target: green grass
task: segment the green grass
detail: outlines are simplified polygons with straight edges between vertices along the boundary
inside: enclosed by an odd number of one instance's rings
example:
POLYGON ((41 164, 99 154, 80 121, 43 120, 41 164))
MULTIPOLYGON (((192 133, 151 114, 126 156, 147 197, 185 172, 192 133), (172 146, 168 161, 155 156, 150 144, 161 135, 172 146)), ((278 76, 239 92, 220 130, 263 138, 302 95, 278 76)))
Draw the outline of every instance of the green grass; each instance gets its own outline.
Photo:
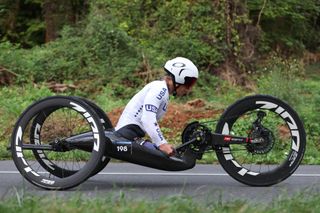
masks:
POLYGON ((120 196, 116 196, 108 194, 102 196, 102 198, 88 198, 85 196, 76 196, 64 198, 53 196, 22 196, 18 195, 15 197, 9 198, 0 202, 0 212, 4 212, 9 213, 13 212, 28 213, 26 212, 39 213, 52 213, 75 212, 79 213, 86 212, 106 212, 110 213, 117 212, 137 212, 141 213, 146 212, 151 213, 188 212, 192 213, 203 212, 232 213, 230 212, 240 213, 244 212, 267 213, 279 213, 277 212, 287 213, 318 212, 320 205, 320 196, 308 193, 295 195, 291 197, 286 196, 275 199, 269 203, 240 200, 230 201, 223 201, 220 199, 211 199, 208 197, 207 201, 194 200, 194 198, 180 195, 164 197, 156 200, 137 198, 129 198, 120 192, 120 196))
POLYGON ((0 88, 0 148, 0 159, 6 159, 10 158, 10 153, 5 149, 9 144, 9 140, 14 125, 20 114, 31 104, 35 101, 45 97, 53 94, 49 89, 43 86, 26 85, 24 86, 20 86, 4 87, 0 88))
MULTIPOLYGON (((30 105, 34 102, 43 98, 57 94, 49 90, 45 84, 36 85, 26 84, 28 85, 18 86, 16 85, 8 87, 0 87, 0 154, 0 160, 2 160, 10 158, 10 153, 5 149, 9 144, 9 142, 13 127, 22 112, 30 105)), ((113 86, 106 86, 98 95, 94 94, 91 96, 87 94, 82 94, 82 90, 68 91, 65 93, 60 93, 57 95, 76 95, 83 96, 87 98, 92 99, 103 109, 106 111, 110 111, 111 109, 125 105, 128 100, 126 97, 116 98, 119 94, 111 88, 113 86)), ((128 95, 134 93, 133 89, 128 89, 121 91, 128 95)))

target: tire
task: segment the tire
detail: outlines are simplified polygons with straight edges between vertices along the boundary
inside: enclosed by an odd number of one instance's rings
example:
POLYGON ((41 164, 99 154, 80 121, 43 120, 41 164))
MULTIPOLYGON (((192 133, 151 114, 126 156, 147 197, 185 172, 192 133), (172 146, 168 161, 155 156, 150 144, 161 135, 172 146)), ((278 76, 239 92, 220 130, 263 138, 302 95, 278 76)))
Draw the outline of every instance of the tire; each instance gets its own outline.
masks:
MULTIPOLYGON (((45 152, 41 150, 33 150, 33 153, 36 159, 41 165, 43 168, 55 176, 62 178, 72 175, 78 171, 76 170, 72 170, 64 168, 58 167, 60 166, 53 163, 47 156, 45 152)), ((35 127, 38 125, 42 126, 48 116, 53 112, 59 109, 60 107, 54 108, 49 108, 42 112, 38 114, 36 118, 33 120, 33 124, 31 128, 30 141, 31 143, 35 144, 35 140, 36 141, 41 144, 41 140, 36 140, 35 135, 31 133, 35 132, 35 127)), ((103 126, 105 130, 112 129, 112 124, 110 120, 102 109, 100 108, 94 103, 84 98, 78 97, 71 97, 77 99, 78 99, 84 102, 90 106, 98 115, 103 126)), ((101 160, 97 167, 93 172, 91 176, 95 175, 105 168, 108 163, 109 163, 110 159, 107 155, 104 155, 101 160)))
POLYGON ((94 172, 105 153, 106 139, 104 135, 104 129, 97 114, 89 105, 77 98, 60 96, 55 96, 43 99, 33 104, 24 111, 15 125, 11 138, 12 156, 15 164, 20 173, 31 183, 45 189, 58 190, 62 190, 74 187, 86 180, 94 172), (91 151, 87 152, 75 149, 59 151, 54 151, 27 149, 26 146, 36 144, 41 147, 53 145, 61 136, 68 137, 73 136, 76 131, 80 131, 76 134, 83 132, 92 132, 95 140, 91 151), (65 174, 61 172, 59 176, 51 173, 36 157, 35 152, 40 156, 45 151, 46 159, 42 159, 42 163, 47 159, 65 170, 73 172, 65 174), (32 128, 34 119, 40 118, 41 113, 50 119, 44 119, 46 123, 42 126, 39 124, 36 128, 32 128), (40 143, 35 143, 31 141, 30 133, 33 134, 32 129, 34 130, 34 135, 39 134, 32 139, 39 139, 40 143), (45 115, 44 112, 50 112, 50 115, 45 115), (69 126, 75 126, 75 129, 69 126), (55 115, 58 117, 50 117, 55 115))
MULTIPOLYGON (((102 124, 105 130, 112 130, 113 128, 112 124, 110 120, 104 111, 97 105, 93 102, 87 99, 79 97, 75 97, 75 98, 79 98, 83 101, 87 103, 91 108, 95 110, 95 111, 99 117, 102 124)), ((91 176, 93 176, 97 174, 101 171, 106 167, 110 160, 110 158, 105 154, 102 158, 96 169, 93 172, 91 176)), ((108 140, 107 141, 108 143, 108 140)))
POLYGON ((216 133, 249 137, 261 142, 256 144, 252 143, 244 145, 231 144, 220 147, 215 147, 218 160, 226 172, 235 179, 245 184, 253 186, 269 186, 281 182, 290 176, 298 167, 304 155, 306 143, 306 136, 303 124, 298 115, 289 105, 274 97, 263 95, 254 95, 242 99, 228 107, 222 115, 216 127, 216 133), (252 127, 254 122, 260 115, 265 115, 261 122, 263 131, 260 133, 252 127))
MULTIPOLYGON (((52 161, 50 159, 47 155, 46 151, 42 150, 32 150, 34 156, 37 161, 42 167, 43 168, 51 174, 55 176, 60 178, 64 178, 72 175, 76 173, 78 170, 72 170, 68 168, 64 168, 59 166, 59 165, 52 161)), ((41 135, 42 135, 37 128, 37 126, 43 126, 47 118, 55 111, 61 109, 60 105, 59 107, 45 109, 38 113, 38 114, 33 120, 30 130, 30 144, 42 144, 41 139, 42 139, 41 135)))
MULTIPOLYGON (((53 163, 47 156, 45 152, 41 150, 33 150, 33 153, 36 159, 43 168, 47 171, 55 176, 62 178, 72 175, 79 170, 72 170, 64 168, 58 167, 60 166, 53 163)), ((30 137, 30 143, 35 144, 36 141, 41 144, 41 140, 39 138, 35 138, 35 134, 31 134, 36 131, 35 127, 38 125, 43 126, 47 117, 52 113, 61 107, 55 108, 49 108, 39 113, 33 121, 33 124, 31 128, 30 137)), ((79 100, 84 102, 90 106, 96 113, 99 117, 102 124, 105 130, 112 129, 112 124, 110 120, 101 108, 100 108, 94 103, 84 98, 78 97, 71 97, 79 100)), ((104 155, 101 160, 97 167, 93 172, 91 176, 93 176, 100 172, 109 163, 110 159, 108 156, 104 155)))

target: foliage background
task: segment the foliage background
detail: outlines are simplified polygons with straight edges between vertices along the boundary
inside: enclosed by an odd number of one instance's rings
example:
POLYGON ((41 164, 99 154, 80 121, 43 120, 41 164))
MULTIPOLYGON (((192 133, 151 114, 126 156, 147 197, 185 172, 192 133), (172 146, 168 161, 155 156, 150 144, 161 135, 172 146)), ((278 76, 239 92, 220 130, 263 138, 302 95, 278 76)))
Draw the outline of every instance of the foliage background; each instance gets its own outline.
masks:
MULTIPOLYGON (((318 163, 320 126, 319 112, 320 94, 319 74, 320 48, 320 3, 316 0, 299 1, 295 0, 251 0, 247 1, 231 0, 137 0, 133 1, 117 0, 74 0, 70 1, 54 0, 0 0, 0 139, 1 143, 0 158, 9 158, 9 153, 5 150, 14 122, 22 111, 34 101, 46 96, 58 93, 83 96, 94 100, 106 111, 125 105, 129 98, 147 82, 162 76, 162 65, 167 59, 179 56, 191 58, 199 68, 201 77, 190 99, 200 98, 206 101, 208 107, 223 109, 237 99, 249 94, 262 93, 276 96, 286 101, 298 111, 304 122, 308 135, 308 146, 305 163, 318 163), (62 89, 58 89, 58 84, 62 85, 62 89)), ((183 99, 172 102, 186 101, 183 99)), ((177 138, 172 139, 177 142, 177 138)))

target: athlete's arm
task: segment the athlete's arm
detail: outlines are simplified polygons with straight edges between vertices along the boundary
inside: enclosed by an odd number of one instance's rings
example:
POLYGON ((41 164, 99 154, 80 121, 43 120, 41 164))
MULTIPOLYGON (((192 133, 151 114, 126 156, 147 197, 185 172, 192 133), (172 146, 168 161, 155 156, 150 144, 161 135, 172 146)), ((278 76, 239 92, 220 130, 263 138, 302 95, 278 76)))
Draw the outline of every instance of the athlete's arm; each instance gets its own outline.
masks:
POLYGON ((162 90, 162 88, 151 88, 147 94, 146 95, 143 106, 141 121, 145 131, 149 135, 152 140, 152 142, 156 144, 158 147, 162 144, 163 144, 167 143, 161 131, 158 123, 156 117, 160 105, 163 100, 158 96, 162 90))

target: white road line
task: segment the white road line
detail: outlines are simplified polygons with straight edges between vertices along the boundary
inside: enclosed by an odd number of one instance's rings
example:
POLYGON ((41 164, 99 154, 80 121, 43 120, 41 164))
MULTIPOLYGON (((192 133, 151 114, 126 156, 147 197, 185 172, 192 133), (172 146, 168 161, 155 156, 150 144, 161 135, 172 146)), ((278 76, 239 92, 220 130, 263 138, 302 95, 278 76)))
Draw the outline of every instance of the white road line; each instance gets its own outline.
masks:
POLYGON ((108 172, 101 172, 100 175, 134 175, 151 176, 228 176, 228 174, 224 173, 174 173, 170 172, 166 173, 134 173, 126 172, 128 173, 108 172))
MULTIPOLYGON (((101 172, 97 174, 100 175, 128 175, 155 176, 229 176, 228 174, 224 173, 185 173, 163 172, 164 173, 156 172, 150 172, 146 173, 142 172, 141 173, 137 172, 101 172)), ((298 177, 320 177, 320 174, 314 173, 316 174, 300 173, 296 173, 298 174, 294 174, 291 176, 298 177)), ((0 171, 0 174, 19 174, 19 172, 17 171, 0 171)), ((40 174, 43 173, 48 173, 46 172, 39 172, 40 174)))
POLYGON ((320 177, 320 174, 294 174, 291 176, 302 177, 320 177))

